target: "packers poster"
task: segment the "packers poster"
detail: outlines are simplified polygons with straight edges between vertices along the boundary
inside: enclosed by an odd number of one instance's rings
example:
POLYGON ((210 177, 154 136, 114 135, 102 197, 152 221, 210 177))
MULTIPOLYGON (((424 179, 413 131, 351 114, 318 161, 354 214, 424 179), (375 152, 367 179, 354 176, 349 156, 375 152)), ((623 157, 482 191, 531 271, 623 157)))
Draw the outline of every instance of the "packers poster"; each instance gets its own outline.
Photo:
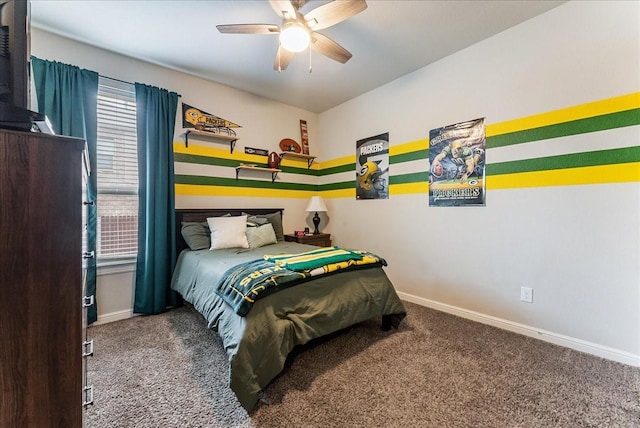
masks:
POLYGON ((388 188, 389 146, 389 133, 379 135, 356 141, 356 199, 388 199, 389 195, 388 188))
POLYGON ((429 157, 430 165, 429 206, 485 206, 485 131, 484 118, 480 118, 431 130, 429 134, 429 157))

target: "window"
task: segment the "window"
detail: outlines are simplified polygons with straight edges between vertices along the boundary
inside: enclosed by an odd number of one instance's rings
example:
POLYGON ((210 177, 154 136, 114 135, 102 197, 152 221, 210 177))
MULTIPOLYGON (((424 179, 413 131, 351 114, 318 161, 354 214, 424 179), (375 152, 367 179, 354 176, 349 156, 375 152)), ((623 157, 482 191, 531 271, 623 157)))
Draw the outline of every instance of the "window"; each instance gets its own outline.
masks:
POLYGON ((136 106, 134 85, 103 77, 99 77, 97 116, 97 256, 98 264, 129 262, 135 259, 137 251, 138 201, 137 145, 136 128, 136 106))

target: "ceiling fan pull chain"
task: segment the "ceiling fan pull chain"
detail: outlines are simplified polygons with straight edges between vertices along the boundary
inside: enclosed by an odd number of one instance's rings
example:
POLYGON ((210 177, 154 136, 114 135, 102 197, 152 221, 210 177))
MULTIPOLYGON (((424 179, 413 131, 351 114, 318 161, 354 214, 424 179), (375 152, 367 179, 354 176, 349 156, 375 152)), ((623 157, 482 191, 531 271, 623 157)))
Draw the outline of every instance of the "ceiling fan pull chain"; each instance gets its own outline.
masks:
POLYGON ((311 50, 309 47, 309 71, 310 75, 312 73, 311 56, 311 50))

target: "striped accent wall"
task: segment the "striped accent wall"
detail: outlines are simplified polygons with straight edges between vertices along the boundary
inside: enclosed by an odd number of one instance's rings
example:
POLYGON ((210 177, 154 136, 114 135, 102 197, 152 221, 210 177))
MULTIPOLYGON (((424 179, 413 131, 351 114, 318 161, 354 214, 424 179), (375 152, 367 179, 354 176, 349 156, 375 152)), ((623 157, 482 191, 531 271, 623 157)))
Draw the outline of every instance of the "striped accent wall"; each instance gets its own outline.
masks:
MULTIPOLYGON (((486 125, 486 190, 534 187, 636 182, 640 182, 640 92, 499 123, 486 125)), ((309 169, 306 160, 284 159, 275 183, 268 173, 240 171, 237 180, 235 167, 240 163, 252 163, 265 167, 266 157, 245 154, 238 151, 231 153, 227 144, 214 144, 201 145, 190 139, 188 149, 182 140, 174 143, 176 195, 307 198, 319 191, 327 198, 348 197, 355 198, 355 141, 354 155, 313 163, 309 169)), ((390 146, 389 194, 428 194, 428 138, 390 146)))

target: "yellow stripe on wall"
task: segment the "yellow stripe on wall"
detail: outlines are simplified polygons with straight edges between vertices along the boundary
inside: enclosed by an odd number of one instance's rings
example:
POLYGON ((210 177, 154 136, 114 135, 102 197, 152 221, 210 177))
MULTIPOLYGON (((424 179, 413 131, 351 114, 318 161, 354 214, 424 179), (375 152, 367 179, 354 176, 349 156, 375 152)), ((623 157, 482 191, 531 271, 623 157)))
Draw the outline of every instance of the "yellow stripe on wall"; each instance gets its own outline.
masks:
MULTIPOLYGON (((350 155, 346 156, 325 161, 322 162, 322 168, 328 168, 337 167, 350 164, 355 162, 355 153, 354 155, 350 155)), ((355 151, 355 147, 354 145, 354 149, 355 151)))
POLYGON ((230 158, 230 150, 228 144, 226 149, 215 148, 211 147, 206 147, 191 143, 187 148, 184 142, 178 141, 174 141, 173 147, 174 153, 179 153, 183 154, 205 156, 209 157, 230 158))
MULTIPOLYGON (((499 123, 486 125, 486 136, 488 137, 545 126, 602 115, 640 108, 640 92, 593 102, 512 120, 499 123)), ((393 156, 428 149, 429 138, 425 138, 410 142, 389 146, 389 154, 393 156)), ((338 167, 355 162, 355 155, 351 155, 322 162, 322 168, 338 167)))
MULTIPOLYGON (((265 164, 267 161, 266 157, 261 155, 249 154, 235 150, 232 154, 229 148, 224 149, 201 146, 201 145, 191 143, 186 148, 184 142, 180 141, 174 141, 173 146, 174 153, 224 159, 236 160, 239 162, 248 162, 265 164)), ((281 160, 281 165, 308 169, 308 163, 306 159, 286 158, 281 160)), ((316 170, 321 169, 320 163, 315 159, 310 168, 316 170)))
POLYGON ((398 155, 428 149, 429 138, 425 138, 416 141, 405 143, 398 145, 390 146, 389 151, 389 155, 398 155))
POLYGON ((234 151, 234 154, 230 153, 229 145, 227 144, 225 149, 211 147, 207 147, 191 143, 186 148, 184 142, 178 141, 174 141, 173 147, 174 153, 215 158, 236 160, 239 162, 266 163, 266 158, 263 156, 248 154, 234 151))
MULTIPOLYGON (((389 147, 389 153, 391 156, 414 152, 428 148, 428 138, 425 138, 411 142, 394 145, 389 147)), ((354 154, 321 162, 321 168, 327 168, 338 167, 350 164, 356 162, 356 156, 354 154)))
MULTIPOLYGON (((623 182, 640 182, 640 162, 633 163, 507 174, 486 176, 486 190, 574 185, 618 183, 623 182)), ((640 92, 630 94, 570 107, 486 126, 486 137, 538 128, 561 123, 640 108, 640 92)), ((285 189, 258 189, 254 188, 192 185, 176 184, 176 194, 183 195, 213 196, 293 198, 310 198, 314 192, 285 189)), ((240 152, 231 154, 227 144, 215 148, 191 143, 187 149, 183 141, 175 140, 173 152, 177 153, 257 163, 266 161, 265 156, 251 155, 240 152)), ((390 146, 388 151, 391 156, 415 152, 428 149, 428 137, 414 141, 390 146)), ((390 195, 413 194, 427 194, 428 186, 426 182, 410 183, 392 184, 389 188, 390 195)), ((311 165, 314 170, 333 168, 355 163, 357 157, 353 154, 321 162, 316 161, 311 165)), ((357 189, 353 188, 322 191, 323 196, 330 198, 355 198, 357 189)), ((305 168, 306 160, 295 162, 284 159, 283 163, 305 168)))
POLYGON ((413 194, 428 193, 428 184, 425 180, 425 182, 407 183, 397 184, 393 184, 389 186, 389 192, 390 196, 404 194, 413 194))
POLYGON ((633 163, 597 166, 546 171, 529 172, 491 176, 486 176, 486 190, 494 190, 520 188, 541 187, 575 185, 604 184, 630 182, 640 182, 640 162, 633 163))
POLYGON ((584 104, 512 120, 490 125, 486 125, 486 137, 488 137, 520 131, 572 121, 602 115, 640 108, 640 92, 631 94, 607 99, 584 104))
MULTIPOLYGON (((498 190, 522 188, 559 186, 605 184, 617 183, 640 182, 640 162, 633 162, 624 164, 608 165, 545 171, 508 174, 485 177, 486 190, 498 190)), ((428 186, 426 182, 395 184, 389 186, 389 196, 405 194, 428 194, 428 186)), ((321 192, 323 197, 332 198, 355 198, 356 193, 354 188, 321 192)))

